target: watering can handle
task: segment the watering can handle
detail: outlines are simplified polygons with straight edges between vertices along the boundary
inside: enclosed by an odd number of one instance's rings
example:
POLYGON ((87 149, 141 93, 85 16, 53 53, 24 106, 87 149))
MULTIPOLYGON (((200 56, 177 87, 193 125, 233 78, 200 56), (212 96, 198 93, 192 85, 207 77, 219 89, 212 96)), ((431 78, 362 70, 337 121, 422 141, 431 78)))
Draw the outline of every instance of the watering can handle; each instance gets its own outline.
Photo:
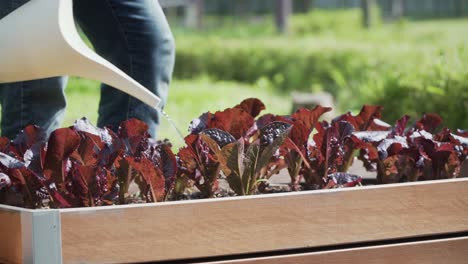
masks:
POLYGON ((73 18, 73 5, 72 0, 32 0, 0 20, 0 35, 2 39, 0 43, 0 83, 23 81, 66 75, 72 75, 95 80, 108 84, 136 98, 154 108, 159 108, 161 99, 109 62, 90 49, 79 36, 73 18))

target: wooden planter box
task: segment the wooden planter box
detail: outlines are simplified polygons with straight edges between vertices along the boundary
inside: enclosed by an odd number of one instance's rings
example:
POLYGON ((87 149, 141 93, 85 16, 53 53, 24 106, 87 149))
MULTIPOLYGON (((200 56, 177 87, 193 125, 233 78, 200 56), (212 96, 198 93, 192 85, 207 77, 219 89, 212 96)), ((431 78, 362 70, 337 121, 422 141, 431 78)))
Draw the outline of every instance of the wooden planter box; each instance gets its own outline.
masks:
POLYGON ((468 263, 468 178, 458 179, 374 186, 335 190, 311 191, 242 197, 94 208, 50 210, 28 210, 6 206, 0 206, 0 262, 13 263, 119 263, 156 261, 171 263, 201 262, 212 263, 431 263, 468 263))

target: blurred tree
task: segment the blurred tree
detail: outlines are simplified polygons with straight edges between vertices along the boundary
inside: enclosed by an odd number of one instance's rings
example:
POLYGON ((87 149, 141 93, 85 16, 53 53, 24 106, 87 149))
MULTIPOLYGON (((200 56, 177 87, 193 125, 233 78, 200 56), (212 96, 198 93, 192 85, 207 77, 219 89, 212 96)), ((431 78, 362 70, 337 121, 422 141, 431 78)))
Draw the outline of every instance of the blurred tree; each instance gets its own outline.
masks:
POLYGON ((404 14, 404 0, 393 0, 392 3, 391 10, 392 18, 395 19, 400 19, 404 14))
POLYGON ((298 11, 302 13, 306 13, 313 9, 314 4, 314 0, 297 0, 295 1, 294 2, 294 11, 298 11))
POLYGON ((465 1, 463 0, 456 0, 456 15, 460 17, 462 17, 464 14, 465 5, 465 1))
POLYGON ((276 4, 275 11, 276 15, 275 16, 275 20, 278 31, 278 32, 282 33, 286 33, 288 32, 289 22, 288 24, 289 17, 292 11, 293 5, 292 0, 276 0, 276 4))
POLYGON ((248 0, 238 0, 234 1, 234 13, 238 16, 243 17, 249 14, 250 12, 251 2, 250 4, 248 0))
POLYGON ((371 16, 372 9, 374 2, 374 0, 361 0, 362 18, 363 27, 368 28, 370 28, 372 24, 372 14, 371 16))
POLYGON ((351 1, 346 0, 342 0, 340 1, 339 2, 339 6, 337 7, 342 8, 346 8, 348 7, 350 3, 349 2, 351 1))
POLYGON ((314 0, 303 0, 304 13, 305 12, 307 12, 313 9, 314 0))
POLYGON ((197 28, 201 28, 203 24, 204 3, 204 0, 190 0, 190 2, 187 7, 186 10, 186 26, 188 27, 197 28))

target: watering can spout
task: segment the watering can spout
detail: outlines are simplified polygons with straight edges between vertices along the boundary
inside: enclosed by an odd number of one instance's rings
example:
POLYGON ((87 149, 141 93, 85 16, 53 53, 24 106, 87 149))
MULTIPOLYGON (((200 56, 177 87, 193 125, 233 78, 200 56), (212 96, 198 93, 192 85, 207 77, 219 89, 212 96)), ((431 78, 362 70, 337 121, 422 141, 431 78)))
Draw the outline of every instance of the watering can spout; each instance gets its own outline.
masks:
POLYGON ((151 107, 158 108, 160 102, 159 98, 115 66, 98 55, 87 46, 80 37, 75 26, 73 15, 73 5, 72 0, 32 0, 0 20, 0 83, 17 82, 66 75, 71 75, 96 80, 112 86, 138 99, 151 107))

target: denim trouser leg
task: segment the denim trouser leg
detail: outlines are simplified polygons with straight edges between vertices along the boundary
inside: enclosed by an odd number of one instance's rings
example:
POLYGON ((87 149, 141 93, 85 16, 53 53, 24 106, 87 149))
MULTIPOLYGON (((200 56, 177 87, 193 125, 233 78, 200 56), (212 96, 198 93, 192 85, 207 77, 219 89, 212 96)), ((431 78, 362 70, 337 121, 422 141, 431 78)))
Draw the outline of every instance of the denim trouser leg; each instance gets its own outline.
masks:
MULTIPOLYGON (((2 106, 1 129, 2 135, 13 139, 21 129, 30 124, 35 124, 45 129, 48 134, 58 127, 63 119, 66 102, 64 91, 66 81, 66 77, 58 77, 32 81, 12 83, 0 84, 0 102, 2 106)), ((0 18, 2 18, 29 0, 0 0, 0 18)))
POLYGON ((2 120, 1 125, 2 135, 12 139, 27 125, 34 124, 43 128, 48 135, 54 130, 58 128, 63 120, 66 105, 66 101, 64 92, 64 88, 66 84, 66 77, 59 77, 23 82, 0 84, 0 98, 2 106, 2 120))
MULTIPOLYGON (((165 104, 174 64, 174 42, 170 29, 160 6, 157 0, 74 0, 74 6, 75 18, 92 43, 99 54, 114 64, 161 98, 165 104)), ((62 78, 52 78, 46 80, 0 85, 0 100, 3 109, 2 120, 2 134, 7 136, 12 137, 24 127, 29 124, 37 124, 50 131, 58 127, 62 117, 65 104, 64 88, 66 79, 62 78), (21 97, 21 104, 17 101, 21 97)), ((134 117, 144 121, 150 126, 150 132, 154 137, 159 123, 159 116, 157 112, 136 99, 107 85, 102 85, 99 112, 98 126, 112 126, 115 130, 122 121, 134 117)), ((0 0, 0 17, 10 12, 28 0, 0 0)))
MULTIPOLYGON (((163 12, 157 0, 79 0, 74 3, 75 17, 82 29, 93 44, 96 51, 102 56, 121 69, 145 87, 161 98, 164 106, 168 93, 168 87, 171 79, 175 58, 173 37, 163 12)), ((150 127, 149 131, 154 138, 159 121, 159 116, 158 112, 140 101, 126 94, 107 85, 103 84, 101 88, 101 96, 99 110, 98 126, 112 126, 115 130, 121 122, 129 118, 137 118, 146 122, 150 127)))

